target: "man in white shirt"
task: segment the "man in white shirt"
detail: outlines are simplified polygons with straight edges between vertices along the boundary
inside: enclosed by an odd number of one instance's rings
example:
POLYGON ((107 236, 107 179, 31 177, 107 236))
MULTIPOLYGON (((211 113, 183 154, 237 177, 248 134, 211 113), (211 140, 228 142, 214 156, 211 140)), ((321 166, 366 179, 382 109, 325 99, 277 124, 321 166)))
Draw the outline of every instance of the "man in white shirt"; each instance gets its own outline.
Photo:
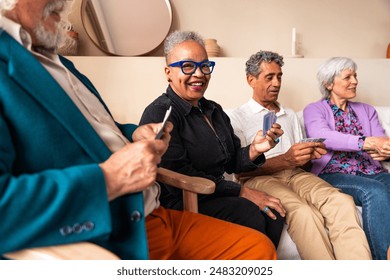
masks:
POLYGON ((360 224, 352 197, 341 192, 313 174, 304 170, 305 166, 313 159, 320 157, 326 153, 325 144, 318 142, 299 143, 303 137, 303 133, 298 117, 291 109, 285 108, 277 101, 281 85, 282 75, 283 58, 275 52, 261 51, 250 57, 246 64, 247 83, 253 88, 253 96, 248 102, 240 107, 228 112, 236 135, 240 138, 243 146, 251 142, 257 131, 262 129, 264 115, 270 111, 275 111, 277 120, 285 133, 279 138, 280 142, 276 147, 265 154, 267 159, 264 165, 255 171, 236 175, 246 187, 254 188, 265 192, 280 199, 287 212, 286 221, 288 225, 288 231, 303 259, 370 259, 371 255, 367 241, 360 224))

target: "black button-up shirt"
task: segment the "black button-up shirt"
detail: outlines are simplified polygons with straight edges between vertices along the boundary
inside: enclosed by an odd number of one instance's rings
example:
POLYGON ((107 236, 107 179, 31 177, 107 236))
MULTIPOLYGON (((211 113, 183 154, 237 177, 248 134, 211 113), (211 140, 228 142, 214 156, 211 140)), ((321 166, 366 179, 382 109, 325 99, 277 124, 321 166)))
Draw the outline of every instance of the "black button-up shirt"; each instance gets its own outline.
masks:
MULTIPOLYGON (((157 123, 161 122, 167 109, 172 105, 172 111, 169 119, 174 125, 168 150, 164 155, 160 166, 187 175, 208 178, 216 183, 216 192, 210 196, 238 196, 242 187, 237 183, 223 179, 224 173, 239 173, 253 170, 266 161, 263 154, 252 162, 249 158, 249 146, 241 148, 240 140, 234 133, 229 118, 220 105, 215 102, 202 98, 199 102, 199 108, 193 106, 175 93, 169 85, 167 91, 147 106, 141 118, 140 125, 148 123, 157 123), (205 120, 204 115, 206 115, 212 126, 205 120)), ((162 185, 162 193, 160 199, 164 207, 182 209, 182 192, 176 188, 162 185)), ((207 199, 207 195, 202 195, 198 199, 207 199)))

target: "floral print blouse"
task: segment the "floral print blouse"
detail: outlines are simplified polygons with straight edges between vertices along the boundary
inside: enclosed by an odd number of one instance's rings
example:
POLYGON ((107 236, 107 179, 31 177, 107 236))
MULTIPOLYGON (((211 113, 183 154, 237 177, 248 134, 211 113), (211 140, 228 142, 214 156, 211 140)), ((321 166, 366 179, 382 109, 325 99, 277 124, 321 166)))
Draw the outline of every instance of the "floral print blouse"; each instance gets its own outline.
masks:
POLYGON ((365 152, 363 150, 363 146, 365 138, 362 132, 362 127, 357 116, 349 104, 347 104, 347 109, 345 112, 334 104, 328 99, 327 102, 331 108, 335 119, 335 130, 341 133, 361 136, 358 143, 359 151, 353 152, 335 151, 331 159, 320 174, 329 173, 358 174, 374 175, 385 171, 383 168, 374 166, 369 160, 370 156, 365 152))

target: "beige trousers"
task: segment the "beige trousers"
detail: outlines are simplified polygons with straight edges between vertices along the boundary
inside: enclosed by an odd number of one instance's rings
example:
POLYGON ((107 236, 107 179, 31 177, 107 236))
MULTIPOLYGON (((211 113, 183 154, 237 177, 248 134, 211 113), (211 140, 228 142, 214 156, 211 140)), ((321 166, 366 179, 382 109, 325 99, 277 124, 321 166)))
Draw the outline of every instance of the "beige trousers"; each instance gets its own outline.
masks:
POLYGON ((352 197, 341 192, 337 189, 315 175, 298 168, 275 172, 272 176, 260 176, 249 179, 245 182, 245 186, 266 192, 271 195, 280 199, 287 212, 286 221, 288 225, 288 231, 292 239, 295 243, 302 259, 322 260, 337 259, 352 260, 357 259, 364 260, 371 259, 371 254, 367 240, 361 226, 352 197))

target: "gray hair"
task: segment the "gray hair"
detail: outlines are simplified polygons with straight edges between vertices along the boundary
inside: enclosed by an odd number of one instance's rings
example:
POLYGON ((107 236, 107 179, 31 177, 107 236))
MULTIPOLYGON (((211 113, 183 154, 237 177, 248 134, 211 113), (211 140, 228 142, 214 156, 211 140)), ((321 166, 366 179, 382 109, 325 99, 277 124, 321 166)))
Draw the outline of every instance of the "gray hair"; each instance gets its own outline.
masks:
POLYGON ((277 53, 269 51, 260 51, 250 56, 246 63, 246 67, 245 71, 247 76, 251 75, 257 78, 261 72, 261 70, 260 66, 262 62, 268 62, 266 63, 275 62, 281 67, 284 65, 283 57, 277 53))
POLYGON ((19 0, 0 0, 0 15, 4 13, 5 11, 12 10, 18 1, 19 0))
POLYGON ((357 64, 351 59, 347 57, 332 57, 324 62, 319 68, 317 75, 318 86, 323 97, 323 99, 327 99, 331 96, 331 91, 327 87, 333 83, 336 76, 339 76, 343 70, 348 70, 357 71, 357 64))
POLYGON ((167 36, 164 42, 164 55, 167 62, 169 57, 170 53, 175 46, 183 42, 188 41, 194 41, 198 43, 204 47, 205 46, 203 38, 197 33, 192 31, 181 31, 177 30, 167 36))

